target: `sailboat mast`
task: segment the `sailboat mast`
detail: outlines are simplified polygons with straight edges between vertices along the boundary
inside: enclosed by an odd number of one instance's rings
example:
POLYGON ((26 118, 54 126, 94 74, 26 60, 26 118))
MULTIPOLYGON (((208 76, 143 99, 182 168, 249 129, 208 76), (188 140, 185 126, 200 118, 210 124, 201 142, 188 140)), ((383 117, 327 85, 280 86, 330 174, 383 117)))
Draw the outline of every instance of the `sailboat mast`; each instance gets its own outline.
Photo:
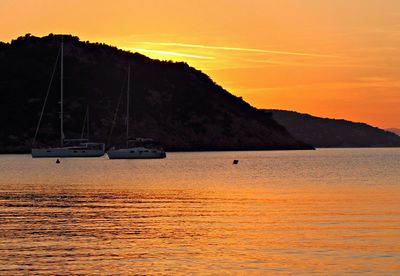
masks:
POLYGON ((89 142, 89 137, 90 139, 89 135, 90 131, 89 126, 90 128, 89 117, 90 113, 89 108, 89 104, 87 107, 87 138, 89 142))
POLYGON ((129 143, 129 141, 128 143, 129 137, 129 114, 130 92, 130 64, 128 67, 128 73, 127 90, 127 103, 126 126, 126 138, 127 148, 129 143))
POLYGON ((61 50, 61 65, 60 90, 60 146, 63 147, 64 135, 63 115, 63 74, 63 64, 64 60, 63 51, 63 37, 62 35, 61 50))
POLYGON ((86 135, 87 140, 89 140, 89 106, 88 104, 85 112, 85 113, 83 122, 82 127, 80 139, 83 140, 84 136, 84 132, 86 128, 87 137, 86 135))

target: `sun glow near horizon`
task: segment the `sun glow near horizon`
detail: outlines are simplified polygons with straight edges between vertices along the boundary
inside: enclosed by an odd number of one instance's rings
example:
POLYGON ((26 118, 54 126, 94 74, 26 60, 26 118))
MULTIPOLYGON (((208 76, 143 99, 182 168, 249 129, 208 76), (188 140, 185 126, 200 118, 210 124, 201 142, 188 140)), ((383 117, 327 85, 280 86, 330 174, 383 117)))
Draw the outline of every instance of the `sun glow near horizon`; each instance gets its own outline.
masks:
POLYGON ((70 1, 61 5, 49 0, 30 0, 14 1, 0 0, 0 25, 7 26, 0 35, 0 40, 8 41, 26 33, 45 36, 49 33, 70 33, 78 36, 83 40, 106 43, 122 49, 141 53, 152 58, 163 60, 182 61, 208 74, 212 79, 237 96, 241 96, 252 105, 261 108, 288 109, 324 117, 341 118, 369 123, 381 127, 400 127, 400 42, 400 2, 395 0, 378 1, 374 0, 337 1, 330 3, 313 0, 307 1, 285 0, 281 2, 255 0, 251 2, 240 0, 234 2, 223 0, 216 2, 210 1, 153 0, 148 2, 119 0, 114 5, 104 1, 70 1))

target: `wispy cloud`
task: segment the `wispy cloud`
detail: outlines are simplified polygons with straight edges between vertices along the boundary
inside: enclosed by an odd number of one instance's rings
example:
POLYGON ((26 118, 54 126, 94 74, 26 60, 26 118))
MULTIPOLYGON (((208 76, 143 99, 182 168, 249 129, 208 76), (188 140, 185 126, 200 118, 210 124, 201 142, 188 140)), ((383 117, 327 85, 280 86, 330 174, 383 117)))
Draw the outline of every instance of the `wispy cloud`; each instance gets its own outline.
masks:
POLYGON ((127 47, 123 47, 123 49, 133 51, 146 53, 150 53, 162 55, 168 55, 175 56, 192 58, 199 59, 214 59, 214 57, 198 55, 183 53, 171 51, 157 50, 148 49, 140 48, 127 47))
POLYGON ((275 60, 267 59, 243 59, 243 61, 252 63, 261 64, 279 65, 294 65, 298 66, 299 65, 303 65, 303 63, 288 62, 284 61, 275 60))
MULTIPOLYGON (((374 89, 397 89, 392 92, 398 95, 398 90, 396 90, 400 88, 400 81, 394 80, 390 80, 384 81, 383 79, 377 78, 376 79, 372 77, 373 78, 363 78, 356 80, 350 81, 328 82, 317 82, 304 84, 292 85, 282 85, 271 87, 273 86, 267 87, 271 90, 291 91, 317 91, 320 93, 325 93, 329 90, 337 91, 335 93, 346 93, 350 90, 357 91, 357 93, 365 95, 365 92, 359 89, 367 89, 365 88, 374 89)), ((386 94, 388 93, 386 90, 386 94)), ((381 95, 378 96, 381 97, 381 95)))
POLYGON ((216 46, 196 44, 179 43, 169 42, 151 42, 145 41, 140 43, 151 45, 163 46, 184 47, 192 48, 211 49, 217 50, 234 51, 248 52, 263 53, 273 54, 286 55, 300 56, 317 57, 331 57, 329 58, 338 57, 332 55, 312 53, 308 53, 293 51, 283 51, 271 50, 252 48, 232 47, 220 46, 216 46))

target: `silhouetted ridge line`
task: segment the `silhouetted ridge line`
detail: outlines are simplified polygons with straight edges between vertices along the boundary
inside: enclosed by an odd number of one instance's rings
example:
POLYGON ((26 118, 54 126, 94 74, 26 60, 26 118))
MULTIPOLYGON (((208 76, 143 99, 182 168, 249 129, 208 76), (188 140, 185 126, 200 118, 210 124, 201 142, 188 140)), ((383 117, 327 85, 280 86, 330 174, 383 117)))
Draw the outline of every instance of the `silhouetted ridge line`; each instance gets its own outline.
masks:
POLYGON ((396 128, 387 128, 389 129, 385 129, 385 130, 396 134, 400 136, 400 129, 396 128))
POLYGON ((400 137, 390 132, 362 123, 353 122, 341 119, 332 119, 316 117, 311 115, 291 111, 277 110, 269 109, 271 110, 265 110, 266 114, 274 119, 280 124, 287 128, 288 131, 296 138, 317 147, 400 147, 400 137))

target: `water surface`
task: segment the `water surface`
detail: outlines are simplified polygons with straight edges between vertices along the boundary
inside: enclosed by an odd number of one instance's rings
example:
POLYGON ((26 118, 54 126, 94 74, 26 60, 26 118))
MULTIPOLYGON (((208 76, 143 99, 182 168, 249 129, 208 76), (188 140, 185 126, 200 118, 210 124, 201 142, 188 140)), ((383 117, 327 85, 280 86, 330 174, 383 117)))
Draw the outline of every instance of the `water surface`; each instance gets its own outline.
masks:
POLYGON ((33 159, 27 155, 0 155, 0 275, 53 274, 211 274, 357 274, 362 273, 395 275, 400 273, 400 149, 332 149, 308 151, 169 153, 166 160, 109 160, 105 158, 75 159, 62 159, 60 164, 55 164, 55 159, 33 159), (240 159, 239 165, 232 165, 232 159, 240 159))

